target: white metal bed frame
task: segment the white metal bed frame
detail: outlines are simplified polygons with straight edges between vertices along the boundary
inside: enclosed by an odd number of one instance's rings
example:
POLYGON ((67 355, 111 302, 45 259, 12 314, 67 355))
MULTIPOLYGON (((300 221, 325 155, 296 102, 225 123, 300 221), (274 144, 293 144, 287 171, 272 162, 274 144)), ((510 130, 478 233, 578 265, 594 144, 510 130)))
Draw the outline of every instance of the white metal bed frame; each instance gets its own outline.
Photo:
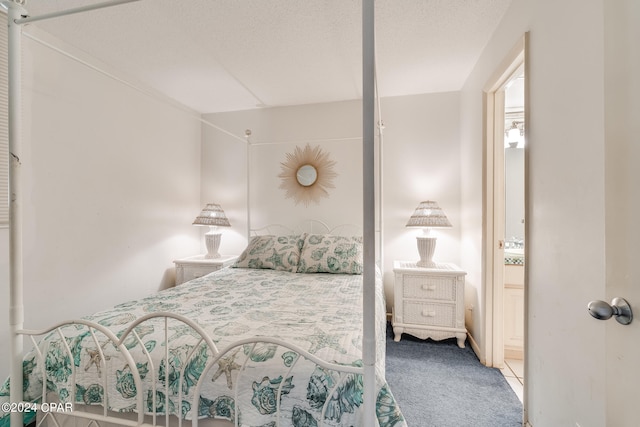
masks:
MULTIPOLYGON (((31 336, 52 331, 60 331, 61 324, 43 331, 24 330, 22 206, 21 156, 22 152, 21 99, 21 54, 22 24, 113 6, 141 0, 113 0, 35 17, 28 17, 25 7, 28 0, 0 0, 0 5, 7 9, 8 18, 9 132, 9 209, 10 295, 9 320, 11 331, 10 343, 11 357, 11 376, 10 391, 12 403, 23 402, 22 386, 23 382, 22 359, 24 350, 23 335, 31 336)), ((363 136, 363 243, 364 256, 363 287, 363 368, 349 368, 326 365, 327 369, 362 374, 364 379, 363 425, 368 427, 377 425, 375 413, 376 403, 375 380, 376 347, 375 338, 375 219, 375 150, 374 145, 376 104, 374 0, 363 0, 362 4, 363 136)), ((23 426, 23 412, 11 412, 11 426, 23 426)), ((83 324, 94 331, 100 331, 108 336, 108 332, 99 325, 81 321, 73 321, 65 323, 83 324)), ((313 356, 291 345, 273 340, 274 344, 283 345, 313 360, 313 356)), ((88 425, 99 425, 100 420, 117 421, 101 416, 78 415, 94 420, 88 425)), ((118 421, 123 425, 144 425, 143 411, 138 411, 142 414, 134 423, 118 421)), ((111 335, 110 340, 117 346, 124 348, 121 339, 111 335)), ((178 317, 169 313, 157 313, 166 319, 178 317)), ((201 333, 202 338, 209 345, 213 344, 210 338, 201 333)), ((149 319, 144 317, 134 322, 134 326, 149 319)), ((211 346, 212 351, 218 356, 223 353, 211 346)), ((178 319, 191 326, 196 327, 187 319, 178 319)), ((323 361, 317 360, 318 364, 327 365, 323 361)), ((198 422, 195 416, 194 425, 198 422)))
MULTIPOLYGON (((102 413, 97 413, 87 406, 86 411, 74 403, 72 412, 57 406, 57 402, 47 400, 47 382, 43 381, 42 391, 43 395, 42 405, 50 409, 42 414, 37 425, 48 421, 57 426, 62 425, 66 419, 73 418, 91 420, 90 425, 105 423, 126 426, 156 426, 164 418, 164 426, 188 424, 197 427, 200 421, 198 418, 200 393, 203 384, 211 379, 211 369, 226 355, 243 346, 250 345, 250 351, 244 353, 245 357, 232 388, 235 405, 241 404, 238 395, 240 378, 250 365, 256 346, 260 344, 268 344, 282 347, 294 352, 298 355, 289 366, 282 369, 281 376, 286 379, 300 360, 307 360, 327 371, 336 373, 338 380, 330 391, 329 396, 339 388, 349 375, 363 375, 363 367, 339 365, 324 361, 298 346, 276 338, 261 337, 239 340, 220 350, 204 330, 194 322, 184 316, 167 312, 149 313, 137 319, 118 337, 106 327, 92 321, 78 320, 62 322, 44 330, 22 330, 22 334, 30 337, 36 351, 43 377, 45 378, 45 356, 38 347, 35 337, 43 336, 52 332, 58 335, 65 346, 66 356, 73 360, 72 350, 66 342, 63 327, 74 326, 74 330, 77 334, 79 328, 85 328, 90 334, 100 355, 98 359, 103 371, 107 370, 104 349, 109 342, 120 352, 133 377, 136 390, 136 420, 131 420, 112 415, 108 410, 108 380, 107 375, 102 376, 103 398, 101 402, 102 413), (161 403, 156 400, 157 383, 161 374, 155 365, 136 330, 140 325, 155 319, 162 319, 164 326, 163 331, 166 343, 164 357, 159 363, 169 364, 169 355, 172 348, 169 333, 169 325, 175 326, 175 322, 179 322, 190 327, 200 338, 187 356, 179 372, 177 401, 182 402, 183 381, 186 380, 185 369, 193 359, 201 345, 205 345, 209 361, 197 381, 190 404, 194 416, 190 422, 180 417, 174 417, 165 409, 165 415, 145 415, 144 404, 147 390, 151 392, 153 409, 161 403), (135 339, 149 364, 149 372, 154 376, 150 388, 145 389, 135 359, 125 345, 126 340, 135 339), (103 335, 109 341, 99 340, 98 334, 103 335)), ((276 409, 277 425, 282 425, 281 398, 284 380, 278 388, 275 401, 276 409)), ((77 367, 71 362, 71 395, 76 396, 75 379, 77 367)), ((234 426, 239 426, 240 407, 234 406, 232 415, 234 426)), ((324 426, 324 415, 331 400, 327 399, 322 407, 319 427, 324 426)), ((169 381, 165 381, 165 396, 169 395, 169 381)))

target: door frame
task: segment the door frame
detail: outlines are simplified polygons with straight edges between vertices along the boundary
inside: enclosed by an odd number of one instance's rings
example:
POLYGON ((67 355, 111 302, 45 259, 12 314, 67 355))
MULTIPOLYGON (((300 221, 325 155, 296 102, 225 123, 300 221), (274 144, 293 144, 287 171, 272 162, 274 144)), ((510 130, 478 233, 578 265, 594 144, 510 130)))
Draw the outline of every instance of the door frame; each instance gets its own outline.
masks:
MULTIPOLYGON (((484 359, 487 366, 500 368, 504 366, 504 251, 498 242, 504 238, 504 197, 497 197, 497 193, 504 190, 504 85, 522 68, 528 77, 526 56, 528 41, 528 32, 523 37, 518 41, 497 68, 483 88, 483 247, 484 333, 484 359)), ((526 359, 527 349, 527 262, 525 262, 525 326, 524 339, 525 343, 524 354, 526 359)), ((525 212, 528 212, 528 163, 527 146, 525 146, 525 212)), ((528 124, 528 78, 525 76, 525 123, 528 124)), ((527 244, 528 225, 525 220, 525 249, 527 244)), ((527 139, 527 130, 530 126, 525 126, 525 139, 527 139)))

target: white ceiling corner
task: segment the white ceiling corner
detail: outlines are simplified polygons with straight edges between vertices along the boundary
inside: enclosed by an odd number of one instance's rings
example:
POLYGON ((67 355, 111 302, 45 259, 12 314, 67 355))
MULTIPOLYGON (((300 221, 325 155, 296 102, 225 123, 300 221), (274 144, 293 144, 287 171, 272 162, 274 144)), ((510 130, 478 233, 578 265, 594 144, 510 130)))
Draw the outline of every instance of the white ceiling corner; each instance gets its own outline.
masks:
MULTIPOLYGON (((360 0, 191 0, 184 2, 165 0, 142 0, 137 2, 30 24, 84 53, 188 107, 203 113, 251 109, 260 106, 284 106, 358 99, 361 95, 361 35, 360 0)), ((382 97, 460 90, 480 54, 512 0, 376 0, 376 37, 378 86, 382 97)), ((31 16, 101 2, 97 0, 28 0, 27 10, 31 16)))

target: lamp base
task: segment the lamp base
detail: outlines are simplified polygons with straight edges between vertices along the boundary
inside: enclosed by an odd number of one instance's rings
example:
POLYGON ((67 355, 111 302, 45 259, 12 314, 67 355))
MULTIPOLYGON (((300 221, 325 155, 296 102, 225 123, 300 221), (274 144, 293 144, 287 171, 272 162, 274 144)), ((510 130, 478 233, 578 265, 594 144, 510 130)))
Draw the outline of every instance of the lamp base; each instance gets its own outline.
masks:
POLYGON ((218 251, 220 245, 221 239, 221 233, 209 232, 205 234, 205 242, 207 250, 207 254, 205 256, 206 259, 211 259, 218 258, 221 256, 218 251))
POLYGON ((417 262, 417 266, 422 267, 433 267, 437 264, 432 260, 435 250, 437 238, 433 237, 417 237, 417 243, 418 251, 421 259, 417 262))

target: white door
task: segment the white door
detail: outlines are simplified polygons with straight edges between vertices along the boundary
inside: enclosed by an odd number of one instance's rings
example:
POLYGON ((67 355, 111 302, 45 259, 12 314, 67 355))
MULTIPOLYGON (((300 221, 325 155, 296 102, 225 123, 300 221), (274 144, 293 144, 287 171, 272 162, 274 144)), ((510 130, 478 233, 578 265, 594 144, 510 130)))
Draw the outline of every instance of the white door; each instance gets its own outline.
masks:
MULTIPOLYGON (((640 3, 636 0, 594 1, 584 21, 593 24, 594 31, 566 32, 574 37, 561 38, 559 27, 547 39, 541 30, 534 44, 532 35, 529 63, 531 116, 530 185, 529 229, 532 243, 528 250, 531 261, 528 273, 527 339, 525 399, 526 417, 534 427, 556 426, 597 427, 635 427, 640 426, 638 388, 640 381, 640 211, 640 51, 637 42, 640 38, 640 3), (615 297, 626 298, 637 316, 630 325, 624 326, 612 319, 604 321, 592 319, 585 308, 589 300, 603 299, 609 302, 615 297), (566 58, 563 49, 553 50, 555 44, 565 48, 571 43, 581 51, 566 58), (555 59, 555 69, 543 60, 555 59), (552 108, 557 105, 574 109, 552 108), (551 52, 545 57, 543 49, 551 52)), ((569 16, 568 10, 563 8, 563 16, 569 16)))
POLYGON ((638 386, 640 382, 640 146, 640 52, 637 45, 640 35, 640 3, 636 0, 620 0, 613 2, 604 2, 605 8, 605 199, 606 282, 604 295, 609 303, 613 297, 621 297, 627 300, 635 311, 635 318, 630 325, 624 326, 611 319, 606 321, 605 335, 606 342, 597 344, 606 346, 606 425, 618 427, 637 426, 639 422, 638 401, 638 386))

